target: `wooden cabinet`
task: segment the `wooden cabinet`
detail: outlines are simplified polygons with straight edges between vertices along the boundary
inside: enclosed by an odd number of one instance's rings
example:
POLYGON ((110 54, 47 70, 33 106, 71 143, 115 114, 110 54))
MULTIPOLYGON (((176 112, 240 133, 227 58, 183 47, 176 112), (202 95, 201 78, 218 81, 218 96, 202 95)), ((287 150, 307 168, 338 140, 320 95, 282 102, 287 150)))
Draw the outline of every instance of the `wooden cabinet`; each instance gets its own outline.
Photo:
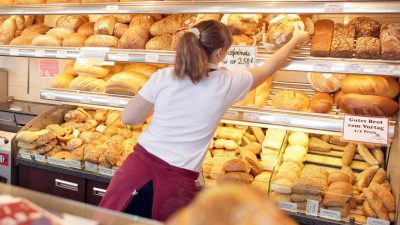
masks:
POLYGON ((22 187, 41 192, 58 196, 82 202, 85 202, 86 187, 86 183, 85 179, 77 177, 36 168, 22 165, 20 165, 19 176, 19 185, 22 187))
POLYGON ((86 198, 87 196, 86 202, 90 204, 97 205, 99 205, 100 202, 105 193, 106 190, 108 186, 108 183, 101 182, 89 180, 87 180, 86 191, 86 198))

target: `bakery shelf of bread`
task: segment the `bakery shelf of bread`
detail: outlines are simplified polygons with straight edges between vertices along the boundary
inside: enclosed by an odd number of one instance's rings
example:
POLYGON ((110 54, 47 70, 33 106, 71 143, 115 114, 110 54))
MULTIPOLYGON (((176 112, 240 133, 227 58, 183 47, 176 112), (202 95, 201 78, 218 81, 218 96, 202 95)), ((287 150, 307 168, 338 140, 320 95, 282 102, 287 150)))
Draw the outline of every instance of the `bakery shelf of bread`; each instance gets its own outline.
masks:
POLYGON ((323 2, 315 1, 297 1, 294 3, 286 0, 273 2, 262 0, 252 1, 252 4, 248 4, 248 1, 242 0, 237 1, 227 0, 209 1, 211 0, 186 1, 158 1, 114 0, 75 0, 71 1, 59 0, 17 0, 11 1, 2 1, 0 12, 2 14, 18 14, 22 13, 31 14, 43 14, 47 13, 54 14, 86 14, 90 13, 99 14, 128 13, 157 13, 166 14, 179 12, 182 13, 395 13, 400 11, 397 1, 386 1, 372 2, 368 1, 340 2, 343 6, 343 10, 339 11, 332 9, 323 2), (107 5, 118 5, 118 7, 107 7, 107 5), (31 5, 33 4, 41 4, 39 5, 31 5))

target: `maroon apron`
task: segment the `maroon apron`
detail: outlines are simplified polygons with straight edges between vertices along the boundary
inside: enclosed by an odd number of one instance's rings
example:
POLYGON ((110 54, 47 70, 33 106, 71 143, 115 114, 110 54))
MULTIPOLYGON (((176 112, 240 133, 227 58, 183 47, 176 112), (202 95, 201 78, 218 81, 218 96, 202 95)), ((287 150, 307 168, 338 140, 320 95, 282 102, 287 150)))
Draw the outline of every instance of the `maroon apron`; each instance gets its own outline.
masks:
POLYGON ((136 144, 134 153, 130 154, 114 175, 104 197, 99 206, 106 208, 119 211, 124 211, 134 196, 136 192, 140 190, 144 185, 151 181, 153 182, 153 196, 152 219, 164 221, 172 214, 179 209, 185 206, 195 197, 196 187, 195 181, 198 177, 200 173, 189 170, 173 166, 146 151, 140 144, 136 144))

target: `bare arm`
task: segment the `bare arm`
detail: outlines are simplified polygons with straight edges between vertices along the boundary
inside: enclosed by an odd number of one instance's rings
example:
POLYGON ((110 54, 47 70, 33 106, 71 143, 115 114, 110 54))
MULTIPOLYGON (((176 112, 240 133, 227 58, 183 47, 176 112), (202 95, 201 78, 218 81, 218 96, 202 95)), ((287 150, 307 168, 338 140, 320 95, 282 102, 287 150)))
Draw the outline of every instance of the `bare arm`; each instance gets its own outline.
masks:
POLYGON ((142 123, 150 116, 152 115, 153 111, 153 104, 144 99, 143 97, 137 94, 131 99, 125 107, 122 114, 122 120, 124 124, 134 125, 142 123))
POLYGON ((271 58, 267 59, 262 66, 253 68, 249 70, 253 76, 253 84, 252 89, 256 88, 266 80, 270 76, 284 65, 287 59, 292 51, 298 44, 303 42, 307 36, 307 32, 300 30, 295 25, 295 31, 293 32, 293 36, 291 40, 271 56, 271 58))

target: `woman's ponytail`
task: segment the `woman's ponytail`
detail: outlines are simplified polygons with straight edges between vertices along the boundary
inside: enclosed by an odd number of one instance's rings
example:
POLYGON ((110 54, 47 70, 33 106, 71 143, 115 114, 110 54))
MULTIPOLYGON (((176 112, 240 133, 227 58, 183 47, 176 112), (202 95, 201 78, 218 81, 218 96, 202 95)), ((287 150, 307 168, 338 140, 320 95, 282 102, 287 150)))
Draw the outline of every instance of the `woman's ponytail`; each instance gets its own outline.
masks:
POLYGON ((175 63, 175 74, 177 77, 182 79, 187 77, 195 84, 202 80, 202 79, 208 75, 208 64, 211 57, 215 50, 222 49, 226 49, 230 47, 232 41, 232 37, 231 33, 227 27, 219 21, 209 20, 200 23, 193 27, 193 31, 187 32, 182 36, 177 47, 175 63))

